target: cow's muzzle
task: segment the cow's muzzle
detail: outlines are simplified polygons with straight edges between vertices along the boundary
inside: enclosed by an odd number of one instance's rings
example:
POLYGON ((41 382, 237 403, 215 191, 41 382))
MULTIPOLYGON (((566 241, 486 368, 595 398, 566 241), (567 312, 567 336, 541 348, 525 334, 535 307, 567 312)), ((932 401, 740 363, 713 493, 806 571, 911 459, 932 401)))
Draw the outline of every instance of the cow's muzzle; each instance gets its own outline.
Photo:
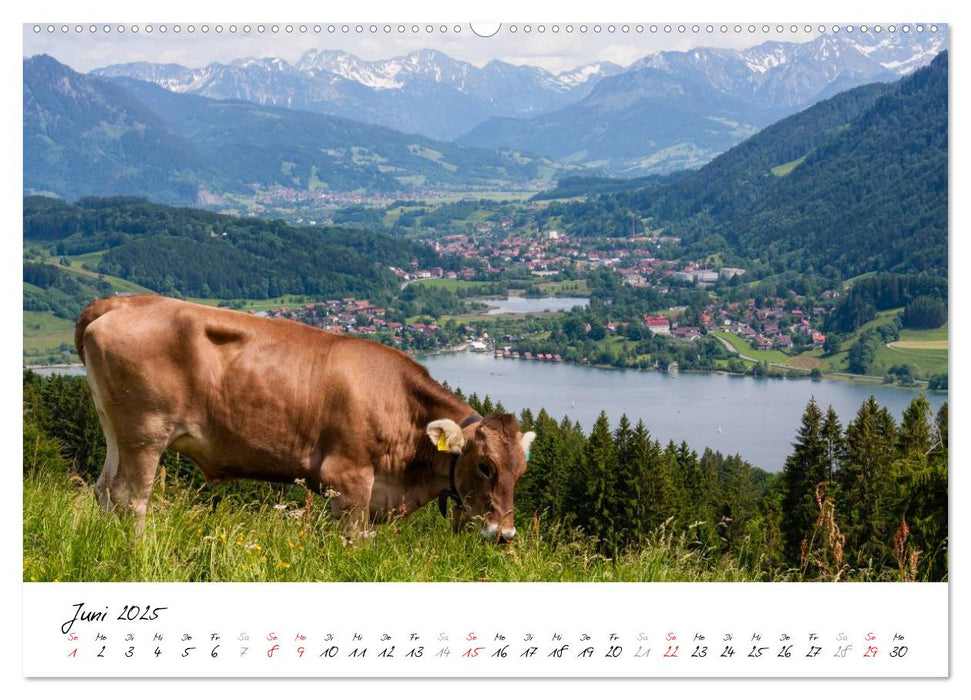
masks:
POLYGON ((490 541, 497 541, 501 543, 505 543, 509 542, 515 537, 516 531, 515 526, 500 529, 497 524, 493 523, 480 529, 480 533, 482 537, 490 541))

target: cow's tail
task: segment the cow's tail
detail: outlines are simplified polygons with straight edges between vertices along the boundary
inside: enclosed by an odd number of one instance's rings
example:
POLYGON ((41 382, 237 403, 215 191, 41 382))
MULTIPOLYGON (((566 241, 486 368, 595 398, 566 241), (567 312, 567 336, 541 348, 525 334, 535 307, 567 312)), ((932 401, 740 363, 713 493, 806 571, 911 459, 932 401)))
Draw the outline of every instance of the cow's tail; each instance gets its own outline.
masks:
POLYGON ((106 313, 124 304, 125 302, 125 297, 117 296, 113 296, 95 300, 84 309, 76 322, 74 339, 75 343, 75 347, 83 363, 85 362, 84 349, 84 335, 87 328, 92 322, 106 313))

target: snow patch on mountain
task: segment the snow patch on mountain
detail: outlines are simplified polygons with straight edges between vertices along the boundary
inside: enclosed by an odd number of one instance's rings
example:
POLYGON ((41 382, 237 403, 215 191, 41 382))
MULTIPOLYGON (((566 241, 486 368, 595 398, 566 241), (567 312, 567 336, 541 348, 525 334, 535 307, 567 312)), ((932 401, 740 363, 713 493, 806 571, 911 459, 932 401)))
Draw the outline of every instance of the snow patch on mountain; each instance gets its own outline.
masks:
POLYGON ((563 86, 572 87, 584 84, 593 79, 597 79, 616 74, 625 70, 620 66, 613 63, 604 61, 590 64, 578 67, 571 70, 561 72, 555 76, 555 81, 563 86))

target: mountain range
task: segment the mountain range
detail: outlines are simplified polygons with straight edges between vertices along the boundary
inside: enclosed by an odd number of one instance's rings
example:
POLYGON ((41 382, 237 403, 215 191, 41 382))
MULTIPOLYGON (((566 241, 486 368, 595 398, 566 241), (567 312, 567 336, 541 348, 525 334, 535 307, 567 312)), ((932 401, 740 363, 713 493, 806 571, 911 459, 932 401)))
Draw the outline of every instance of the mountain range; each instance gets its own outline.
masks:
POLYGON ((526 119, 492 117, 459 139, 461 143, 489 148, 515 148, 564 161, 594 166, 610 174, 627 177, 699 167, 767 125, 841 91, 867 83, 892 81, 927 63, 946 46, 946 36, 906 37, 899 34, 880 37, 870 35, 826 35, 806 43, 768 42, 745 50, 703 49, 654 53, 636 62, 621 73, 601 79, 586 97, 564 108, 526 119))
POLYGON ((428 49, 381 61, 365 61, 345 52, 312 50, 292 64, 278 58, 251 58, 195 69, 173 64, 123 64, 81 74, 45 55, 24 59, 24 192, 50 192, 70 198, 88 195, 139 194, 167 203, 199 203, 199 192, 251 194, 273 188, 307 192, 409 193, 431 188, 503 188, 572 175, 638 177, 697 168, 772 123, 848 88, 867 83, 893 81, 928 63, 948 39, 941 33, 828 34, 804 43, 769 42, 743 50, 701 48, 649 54, 625 68, 603 61, 555 75, 540 68, 491 61, 480 68, 428 49))
POLYGON ((196 203, 200 187, 210 192, 252 194, 257 190, 279 187, 302 191, 392 193, 439 187, 451 188, 521 186, 534 179, 555 177, 559 167, 545 159, 462 146, 333 116, 236 100, 222 100, 172 92, 152 83, 128 78, 108 78, 78 73, 45 54, 25 59, 23 92, 24 186, 26 192, 50 192, 69 199, 90 195, 137 194, 165 203, 196 203))
POLYGON ((555 75, 539 67, 517 66, 494 59, 480 68, 434 50, 422 49, 389 60, 367 61, 340 50, 309 50, 293 65, 279 58, 242 58, 228 64, 212 63, 197 69, 174 64, 132 63, 108 66, 91 72, 100 77, 126 77, 153 82, 173 92, 194 94, 212 98, 242 100, 268 105, 313 111, 383 126, 440 140, 452 140, 492 116, 526 117, 562 107, 586 96, 599 79, 620 72, 622 67, 607 62, 597 63, 555 75))
POLYGON ((890 82, 926 64, 947 45, 945 29, 938 32, 826 34, 805 43, 771 41, 744 50, 704 48, 651 53, 625 67, 609 62, 591 63, 555 75, 541 68, 492 60, 480 68, 428 48, 384 60, 368 61, 339 50, 310 50, 292 64, 280 58, 247 58, 195 68, 172 64, 130 63, 97 68, 92 74, 109 78, 126 77, 157 83, 168 91, 313 111, 487 149, 512 149, 594 168, 610 174, 629 177, 698 167, 772 122, 842 91, 868 82, 890 82))

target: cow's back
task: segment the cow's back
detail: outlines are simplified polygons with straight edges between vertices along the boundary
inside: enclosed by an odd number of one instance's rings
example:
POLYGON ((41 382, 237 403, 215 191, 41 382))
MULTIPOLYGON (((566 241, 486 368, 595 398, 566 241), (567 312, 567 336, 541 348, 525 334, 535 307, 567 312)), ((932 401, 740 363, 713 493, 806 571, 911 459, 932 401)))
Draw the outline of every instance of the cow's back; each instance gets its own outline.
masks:
POLYGON ((413 439, 413 393, 408 384, 425 370, 403 354, 375 343, 329 333, 294 322, 272 320, 156 296, 112 297, 94 302, 79 318, 76 340, 94 390, 109 421, 121 438, 142 441, 159 439, 195 460, 211 479, 244 477, 287 481, 301 477, 317 483, 321 461, 337 453, 354 462, 368 462, 398 448, 394 442, 413 439))

